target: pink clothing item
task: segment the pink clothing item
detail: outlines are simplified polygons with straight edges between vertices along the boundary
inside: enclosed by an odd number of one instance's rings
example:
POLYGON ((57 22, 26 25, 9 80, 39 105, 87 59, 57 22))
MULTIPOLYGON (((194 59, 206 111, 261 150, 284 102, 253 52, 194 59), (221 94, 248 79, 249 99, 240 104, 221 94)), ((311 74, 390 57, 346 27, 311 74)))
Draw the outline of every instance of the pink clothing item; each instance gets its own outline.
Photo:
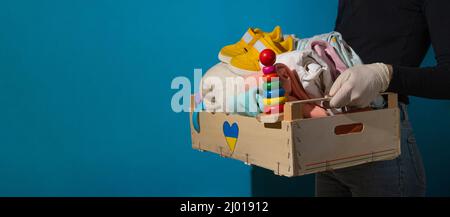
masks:
MULTIPOLYGON (((310 98, 303 87, 298 77, 296 72, 291 70, 285 65, 281 63, 275 64, 276 72, 278 75, 283 88, 285 90, 288 97, 288 101, 305 100, 310 98)), ((303 110, 303 114, 305 118, 313 118, 329 116, 325 109, 313 103, 309 103, 304 105, 303 110)))
POLYGON ((330 72, 334 82, 339 75, 339 74, 344 72, 347 68, 346 64, 345 64, 336 51, 328 42, 320 40, 316 40, 316 41, 311 42, 310 48, 315 51, 322 60, 327 63, 330 69, 330 72))

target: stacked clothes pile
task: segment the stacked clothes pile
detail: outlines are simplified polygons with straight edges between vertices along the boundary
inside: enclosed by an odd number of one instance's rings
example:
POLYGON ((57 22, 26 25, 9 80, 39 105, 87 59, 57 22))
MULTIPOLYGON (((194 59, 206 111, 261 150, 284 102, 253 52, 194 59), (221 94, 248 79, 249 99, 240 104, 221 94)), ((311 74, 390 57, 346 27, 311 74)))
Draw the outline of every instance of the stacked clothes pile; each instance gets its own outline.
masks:
MULTIPOLYGON (((356 65, 363 64, 360 58, 350 46, 345 43, 340 33, 333 32, 299 40, 293 35, 283 35, 280 27, 276 26, 272 32, 264 32, 259 29, 248 29, 239 42, 223 47, 219 54, 220 63, 208 70, 202 79, 197 102, 202 104, 201 108, 207 111, 234 113, 253 117, 263 112, 264 108, 263 100, 261 63, 259 61, 259 53, 266 49, 272 49, 277 55, 275 67, 288 101, 322 98, 327 96, 335 79, 347 69, 356 65)), ((340 109, 325 108, 320 101, 306 106, 303 112, 305 117, 321 117, 341 113, 340 109)), ((381 108, 385 106, 384 98, 380 97, 370 105, 374 108, 381 108)))

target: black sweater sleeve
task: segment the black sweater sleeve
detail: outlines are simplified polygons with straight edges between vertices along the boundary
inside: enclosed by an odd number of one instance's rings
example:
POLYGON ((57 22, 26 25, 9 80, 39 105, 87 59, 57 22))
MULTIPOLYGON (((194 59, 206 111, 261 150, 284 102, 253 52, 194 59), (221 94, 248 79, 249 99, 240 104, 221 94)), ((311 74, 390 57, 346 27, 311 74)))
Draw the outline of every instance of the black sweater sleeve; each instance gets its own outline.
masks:
POLYGON ((434 50, 437 63, 435 67, 420 68, 406 67, 395 65, 393 67, 393 73, 391 82, 389 86, 388 91, 396 92, 402 94, 437 99, 450 99, 450 0, 427 0, 423 6, 423 10, 427 23, 432 46, 434 50))

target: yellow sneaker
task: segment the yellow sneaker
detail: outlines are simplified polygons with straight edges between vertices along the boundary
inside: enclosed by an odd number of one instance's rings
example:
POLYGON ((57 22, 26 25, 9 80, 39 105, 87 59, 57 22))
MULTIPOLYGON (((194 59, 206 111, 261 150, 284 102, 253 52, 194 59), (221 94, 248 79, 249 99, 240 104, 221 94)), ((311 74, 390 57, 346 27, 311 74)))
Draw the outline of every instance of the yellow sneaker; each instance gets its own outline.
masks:
POLYGON ((260 29, 256 28, 249 28, 240 41, 234 44, 223 47, 219 53, 218 57, 222 62, 229 63, 232 57, 240 55, 245 53, 248 46, 252 46, 258 39, 265 36, 269 36, 273 41, 279 42, 283 40, 283 35, 279 26, 276 26, 272 32, 264 32, 260 29))
POLYGON ((259 72, 261 68, 259 60, 259 53, 265 49, 272 49, 275 53, 279 54, 290 51, 294 50, 294 39, 292 36, 288 36, 284 41, 278 42, 273 41, 270 37, 264 36, 256 41, 252 47, 247 47, 248 51, 246 53, 233 57, 230 62, 230 69, 234 72, 238 74, 242 74, 255 73, 259 72))

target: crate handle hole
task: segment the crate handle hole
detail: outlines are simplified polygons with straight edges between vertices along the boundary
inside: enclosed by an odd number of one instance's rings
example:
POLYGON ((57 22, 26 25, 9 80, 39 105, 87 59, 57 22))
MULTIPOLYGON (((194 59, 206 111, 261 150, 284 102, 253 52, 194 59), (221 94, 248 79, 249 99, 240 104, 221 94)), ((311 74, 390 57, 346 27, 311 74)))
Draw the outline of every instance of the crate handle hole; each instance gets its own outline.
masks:
POLYGON ((355 123, 351 124, 339 125, 334 128, 334 133, 337 135, 343 135, 356 133, 360 133, 363 131, 364 127, 365 126, 361 123, 355 123))

